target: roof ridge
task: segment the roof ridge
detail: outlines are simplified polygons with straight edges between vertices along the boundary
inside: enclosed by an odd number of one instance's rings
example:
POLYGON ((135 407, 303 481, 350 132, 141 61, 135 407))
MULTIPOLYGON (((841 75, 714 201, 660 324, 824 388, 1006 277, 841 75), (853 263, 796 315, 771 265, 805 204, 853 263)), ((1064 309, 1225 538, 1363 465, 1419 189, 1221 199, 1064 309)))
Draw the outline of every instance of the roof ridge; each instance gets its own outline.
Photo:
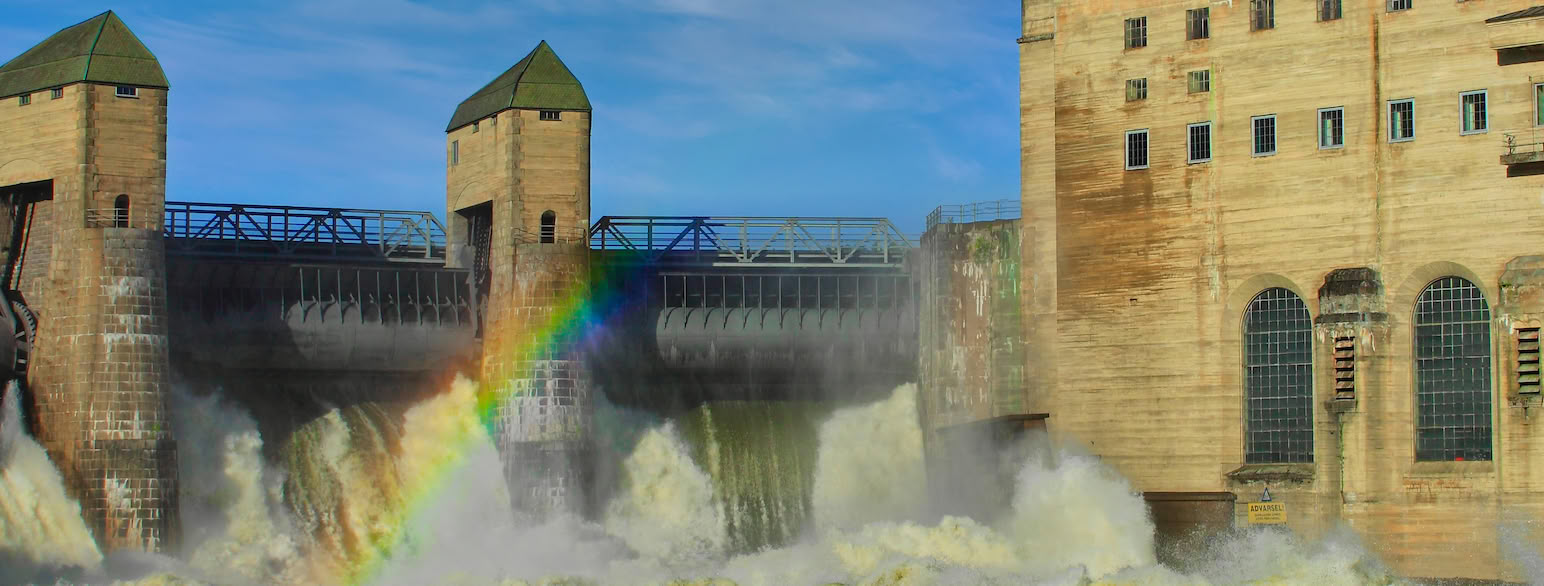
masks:
MULTIPOLYGON (((94 18, 101 18, 101 22, 98 30, 92 41, 92 43, 85 56, 85 63, 82 75, 83 79, 89 79, 91 63, 97 45, 100 40, 107 23, 113 15, 111 10, 108 10, 94 18)), ((82 22, 89 22, 89 19, 82 22)))

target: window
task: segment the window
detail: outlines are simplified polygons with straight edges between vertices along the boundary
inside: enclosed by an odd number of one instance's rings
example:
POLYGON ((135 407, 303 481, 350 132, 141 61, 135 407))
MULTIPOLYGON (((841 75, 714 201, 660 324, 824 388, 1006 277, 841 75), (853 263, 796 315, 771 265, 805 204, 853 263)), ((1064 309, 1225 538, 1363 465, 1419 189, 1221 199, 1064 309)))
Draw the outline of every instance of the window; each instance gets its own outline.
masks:
POLYGON ((1320 149, 1328 149, 1339 148, 1344 145, 1344 131, 1343 108, 1337 107, 1333 108, 1325 108, 1318 110, 1318 143, 1320 149))
POLYGON ((1413 100, 1409 99, 1389 101, 1389 142, 1396 142, 1413 140, 1414 136, 1413 121, 1413 100))
POLYGON ((1483 294, 1473 283, 1460 277, 1448 276, 1429 283, 1416 302, 1415 335, 1417 422, 1416 459, 1426 461, 1491 460, 1491 315, 1483 294))
POLYGON ((63 98, 63 88, 52 88, 50 91, 50 98, 55 100, 63 98))
POLYGON ((459 141, 453 141, 451 145, 451 163, 453 166, 459 164, 459 141))
POLYGON ((1251 30, 1265 30, 1274 28, 1274 0, 1250 0, 1251 30))
POLYGON ((1139 48, 1147 46, 1147 21, 1146 17, 1125 19, 1125 47, 1128 49, 1139 48))
POLYGON ((1342 19, 1342 0, 1318 0, 1318 21, 1327 21, 1342 19))
POLYGON ((1197 40, 1209 38, 1209 7, 1187 10, 1187 40, 1197 40))
POLYGON ((1251 119, 1253 136, 1253 156, 1266 156, 1275 154, 1277 149, 1276 115, 1271 115, 1254 117, 1251 119))
POLYGON ((1148 149, 1149 137, 1147 129, 1126 131, 1125 166, 1126 170, 1136 170, 1148 168, 1148 149))
POLYGON ((1536 83, 1533 87, 1534 117, 1534 126, 1544 126, 1544 83, 1536 83))
POLYGON ((31 98, 30 94, 23 94, 18 97, 18 106, 24 106, 31 104, 31 98))
POLYGON ((1189 94, 1210 92, 1210 70, 1189 71, 1187 79, 1187 88, 1189 94))
POLYGON ((1488 130, 1487 92, 1483 90, 1464 92, 1460 93, 1461 109, 1461 134, 1474 134, 1483 133, 1488 130))
POLYGON ((1408 10, 1412 8, 1413 0, 1388 0, 1388 8, 1389 12, 1408 10))
POLYGON ((544 110, 539 113, 539 119, 545 121, 559 121, 561 118, 560 111, 544 110))
POLYGON ((137 87, 129 86, 117 86, 115 90, 115 97, 136 98, 138 97, 137 87))
POLYGON ((476 122, 474 122, 472 128, 473 133, 478 133, 480 130, 480 121, 476 122))
POLYGON ((1248 305, 1244 317, 1244 350, 1246 418, 1246 463, 1292 463, 1313 461, 1313 408, 1312 321, 1306 305, 1299 296, 1286 288, 1269 288, 1257 295, 1248 305))
POLYGON ((540 243, 553 243, 555 240, 555 212, 548 210, 543 213, 540 220, 540 243))
POLYGON ((1212 127, 1211 122, 1205 122, 1187 125, 1187 139, 1188 163, 1199 163, 1209 161, 1212 155, 1211 134, 1212 127))
POLYGON ((113 215, 113 227, 128 227, 129 223, 129 214, 130 198, 125 193, 115 197, 113 215))
POLYGON ((1146 100, 1147 96, 1147 82, 1146 78, 1126 80, 1126 101, 1146 100))

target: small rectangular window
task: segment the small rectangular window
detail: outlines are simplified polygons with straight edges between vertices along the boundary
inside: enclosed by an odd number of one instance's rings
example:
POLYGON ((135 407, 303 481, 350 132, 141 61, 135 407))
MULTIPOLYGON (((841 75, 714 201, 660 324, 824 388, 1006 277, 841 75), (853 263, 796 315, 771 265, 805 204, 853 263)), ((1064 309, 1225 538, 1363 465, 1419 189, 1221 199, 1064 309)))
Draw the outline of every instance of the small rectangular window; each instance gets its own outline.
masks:
POLYGON ((1318 6, 1318 21, 1327 21, 1342 19, 1342 0, 1317 0, 1318 6))
POLYGON ((1319 149, 1325 149, 1341 148, 1344 144, 1344 122, 1343 107, 1319 109, 1318 114, 1319 126, 1318 131, 1319 149))
POLYGON ((115 90, 115 97, 136 98, 138 97, 137 87, 129 86, 117 86, 115 90))
POLYGON ((1212 154, 1212 127, 1211 122, 1204 122, 1187 125, 1187 139, 1188 163, 1199 163, 1211 160, 1212 154))
POLYGON ((451 147, 451 163, 453 166, 459 164, 459 141, 453 141, 451 147))
POLYGON ((1197 40, 1209 38, 1209 7, 1187 10, 1187 40, 1197 40))
POLYGON ((1274 28, 1274 0, 1250 0, 1251 31, 1265 30, 1274 28))
POLYGON ((1271 115, 1252 117, 1253 147, 1253 156, 1267 156, 1275 154, 1277 150, 1277 142, 1276 115, 1271 115))
POLYGON ((50 91, 50 99, 61 99, 63 96, 63 88, 52 88, 50 91))
POLYGON ((472 133, 476 133, 480 132, 480 121, 478 122, 474 122, 474 123, 472 127, 472 133))
POLYGON ((1408 10, 1412 8, 1413 0, 1388 0, 1388 10, 1389 12, 1408 10))
POLYGON ((1389 142, 1397 142, 1413 140, 1414 136, 1413 116, 1414 110, 1412 99, 1390 101, 1388 106, 1389 142))
POLYGON ((1210 92, 1210 74, 1209 70, 1189 71, 1187 86, 1189 94, 1210 92))
POLYGON ((557 121, 561 119, 560 111, 542 110, 539 115, 539 119, 545 121, 557 121))
POLYGON ((30 94, 23 94, 18 96, 18 102, 19 106, 25 106, 31 104, 31 98, 30 94))
POLYGON ((1475 134, 1487 132, 1488 126, 1487 92, 1483 90, 1464 92, 1460 93, 1461 111, 1461 134, 1475 134))
POLYGON ((1139 48, 1147 46, 1147 18, 1145 17, 1130 18, 1125 20, 1125 47, 1128 49, 1139 48))
POLYGON ((1534 117, 1534 126, 1544 126, 1544 83, 1535 83, 1533 87, 1534 117))
POLYGON ((1147 129, 1126 131, 1125 160, 1125 169, 1130 170, 1148 169, 1149 137, 1147 129))
POLYGON ((1147 82, 1146 78, 1126 80, 1126 101, 1132 101, 1145 100, 1147 97, 1147 82))

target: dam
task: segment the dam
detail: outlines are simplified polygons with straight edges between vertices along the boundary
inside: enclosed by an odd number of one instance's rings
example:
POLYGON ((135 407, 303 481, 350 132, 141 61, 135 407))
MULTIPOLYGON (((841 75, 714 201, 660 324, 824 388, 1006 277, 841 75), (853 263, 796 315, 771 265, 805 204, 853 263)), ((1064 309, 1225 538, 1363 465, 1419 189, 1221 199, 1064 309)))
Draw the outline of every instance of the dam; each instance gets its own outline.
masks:
MULTIPOLYGON (((1222 453, 1229 408, 1194 411, 1161 402, 1197 398, 1144 344, 1169 344, 1143 325, 1186 313, 1145 293, 1173 283, 1138 260, 1168 253, 1168 244, 1098 223, 1126 207, 1100 198, 1057 199, 1080 185, 1026 166, 1022 198, 939 205, 913 235, 885 217, 615 216, 590 209, 592 105, 583 85, 545 41, 447 112, 444 211, 423 211, 168 200, 166 150, 170 83, 151 50, 111 11, 55 33, 0 69, 0 232, 6 234, 0 315, 13 330, 0 346, 0 374, 9 381, 0 416, 0 581, 415 584, 465 577, 467 583, 691 583, 695 584, 1180 583, 1303 582, 1392 584, 1398 575, 1446 575, 1413 551, 1444 555, 1472 529, 1490 549, 1452 576, 1515 579, 1540 563, 1526 523, 1491 531, 1475 484, 1441 480, 1461 468, 1428 466, 1407 508, 1329 487, 1328 461, 1348 467, 1366 457, 1338 441, 1376 443, 1356 430, 1357 396, 1385 374, 1389 333, 1377 270, 1339 267, 1323 274, 1325 307, 1314 319, 1282 277, 1256 279, 1270 294, 1226 301, 1230 316, 1257 319, 1190 347, 1208 358, 1249 339, 1251 369, 1326 392, 1325 402, 1278 396, 1248 408, 1285 427, 1317 414, 1354 423, 1317 426, 1344 457, 1304 456, 1300 429, 1273 452, 1190 458, 1196 450, 1222 453)), ((1055 42, 1055 5, 1029 0, 1019 47, 1027 68, 1055 63, 1038 52, 1055 42)), ((1025 125, 1054 124, 1053 88, 1024 84, 1025 125)), ((1490 308, 1463 296, 1471 343, 1490 308)), ((1220 275, 1189 291, 1221 305, 1220 275)), ((1507 283, 1530 284, 1532 261, 1518 260, 1507 283)), ((1245 411, 1242 389, 1206 395, 1245 411)), ((1375 482, 1350 469, 1335 468, 1340 483, 1375 482)), ((1527 369, 1530 337, 1510 342, 1527 369)), ((1458 458, 1489 459, 1489 451, 1469 445, 1458 458)), ((1195 377, 1215 387, 1232 368, 1195 377)), ((1524 291, 1503 309, 1514 312, 1534 298, 1524 291)))

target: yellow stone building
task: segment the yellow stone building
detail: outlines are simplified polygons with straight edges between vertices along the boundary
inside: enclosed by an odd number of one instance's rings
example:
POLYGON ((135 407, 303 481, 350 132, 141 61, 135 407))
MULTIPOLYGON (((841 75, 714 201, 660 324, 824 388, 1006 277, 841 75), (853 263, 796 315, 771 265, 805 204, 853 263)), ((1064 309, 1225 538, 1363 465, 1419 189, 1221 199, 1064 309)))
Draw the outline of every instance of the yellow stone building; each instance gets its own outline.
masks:
POLYGON ((1052 434, 1087 446, 1147 492, 1233 493, 1241 525, 1246 503, 1259 501, 1264 488, 1287 506, 1289 526, 1310 536, 1348 524, 1401 575, 1517 579, 1518 571, 1504 556, 1508 520, 1544 520, 1544 438, 1538 369, 1538 333, 1544 310, 1544 27, 1544 6, 1523 0, 1024 0, 1021 63, 1023 262, 1030 408, 1049 413, 1052 434))

